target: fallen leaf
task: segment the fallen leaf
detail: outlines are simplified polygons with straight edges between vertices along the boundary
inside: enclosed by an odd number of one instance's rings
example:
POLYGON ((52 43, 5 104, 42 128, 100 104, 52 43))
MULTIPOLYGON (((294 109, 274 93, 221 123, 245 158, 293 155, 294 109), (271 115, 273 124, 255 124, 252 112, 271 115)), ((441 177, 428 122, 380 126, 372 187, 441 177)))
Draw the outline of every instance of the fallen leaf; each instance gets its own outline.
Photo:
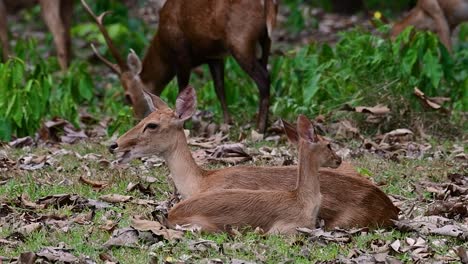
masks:
POLYGON ((86 213, 80 214, 71 219, 73 220, 72 221, 78 224, 80 224, 82 225, 91 223, 95 215, 95 211, 93 210, 86 213))
POLYGON ((114 230, 118 225, 118 223, 114 222, 111 220, 106 220, 104 224, 100 225, 99 228, 108 232, 110 232, 114 230))
POLYGON ((61 141, 65 143, 72 144, 73 144, 84 139, 87 139, 88 137, 83 130, 75 131, 75 129, 71 126, 65 126, 64 129, 65 135, 60 137, 61 141))
POLYGON ((83 176, 80 176, 79 181, 84 183, 85 184, 89 185, 95 189, 99 190, 105 188, 107 185, 108 187, 108 182, 102 181, 94 181, 87 178, 83 176))
POLYGON ((21 138, 19 138, 10 142, 8 145, 11 147, 16 148, 21 148, 26 146, 30 146, 34 144, 34 140, 29 136, 21 138))
POLYGON ((20 197, 20 201, 22 205, 23 205, 27 208, 34 209, 44 209, 46 205, 42 204, 38 204, 31 201, 29 201, 29 196, 26 194, 22 194, 20 197))
POLYGON ((423 92, 416 87, 414 89, 414 93, 423 105, 429 108, 436 110, 441 110, 446 113, 450 112, 446 109, 442 107, 442 103, 450 101, 450 98, 442 97, 435 97, 431 98, 426 96, 423 92))
POLYGON ((40 250, 40 251, 35 254, 38 256, 44 258, 49 261, 55 262, 59 262, 74 263, 78 262, 80 260, 78 258, 71 254, 69 249, 59 248, 47 247, 40 250))
POLYGON ((102 200, 106 202, 113 203, 121 203, 130 201, 130 200, 134 198, 132 196, 128 196, 116 194, 109 194, 107 195, 103 195, 99 197, 102 200))
POLYGON ((42 224, 40 223, 30 223, 32 224, 25 225, 18 228, 17 231, 22 234, 26 236, 27 235, 32 233, 33 232, 40 230, 42 228, 42 224))
POLYGON ((103 244, 103 247, 107 248, 114 247, 118 247, 122 246, 129 247, 135 247, 138 241, 138 231, 132 228, 124 228, 122 229, 118 229, 113 232, 112 236, 108 241, 103 244))
POLYGON ((181 239, 183 236, 183 232, 176 230, 169 229, 164 226, 158 222, 157 221, 153 221, 141 219, 134 217, 131 220, 131 226, 137 230, 140 231, 150 231, 155 235, 164 237, 164 239, 169 240, 181 239))

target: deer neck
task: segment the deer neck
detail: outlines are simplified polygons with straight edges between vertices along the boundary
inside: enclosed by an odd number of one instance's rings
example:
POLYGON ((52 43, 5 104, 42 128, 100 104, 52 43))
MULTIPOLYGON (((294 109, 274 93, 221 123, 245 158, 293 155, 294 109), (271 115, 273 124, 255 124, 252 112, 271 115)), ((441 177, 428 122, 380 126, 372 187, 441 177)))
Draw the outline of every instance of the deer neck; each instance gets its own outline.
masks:
POLYGON ((319 175, 318 171, 321 165, 320 163, 321 155, 317 150, 317 146, 309 146, 309 143, 305 142, 300 143, 299 153, 298 176, 295 192, 298 194, 298 199, 305 201, 310 201, 312 197, 312 199, 320 199, 321 195, 320 190, 320 186, 319 175))
POLYGON ((181 195, 186 198, 191 196, 199 191, 200 182, 203 176, 203 171, 196 163, 188 146, 186 138, 182 128, 180 131, 177 131, 177 136, 176 144, 167 151, 162 154, 168 166, 175 185, 181 195))
POLYGON ((142 62, 142 70, 140 74, 140 77, 143 83, 148 87, 150 87, 152 93, 159 96, 167 84, 174 78, 175 74, 174 67, 167 58, 169 50, 163 47, 159 38, 159 34, 155 34, 155 35, 152 41, 142 62))

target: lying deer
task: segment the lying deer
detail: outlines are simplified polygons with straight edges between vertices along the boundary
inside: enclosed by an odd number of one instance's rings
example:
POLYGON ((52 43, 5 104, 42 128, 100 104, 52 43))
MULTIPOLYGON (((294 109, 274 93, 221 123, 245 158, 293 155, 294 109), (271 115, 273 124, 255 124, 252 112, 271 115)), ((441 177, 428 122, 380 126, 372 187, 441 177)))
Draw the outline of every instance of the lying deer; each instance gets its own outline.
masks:
POLYGON ((71 48, 71 42, 70 33, 71 21, 73 10, 73 0, 0 0, 0 42, 3 52, 3 59, 6 61, 11 54, 8 39, 7 14, 18 10, 19 9, 31 6, 39 2, 41 7, 41 11, 44 21, 51 32, 53 37, 57 52, 58 59, 61 69, 64 70, 68 68, 70 60, 71 48))
POLYGON ((141 119, 150 113, 143 99, 141 87, 159 96, 170 81, 176 76, 180 92, 188 85, 192 68, 202 64, 208 64, 214 83, 216 93, 221 103, 225 122, 229 123, 231 119, 226 105, 224 83, 224 58, 227 54, 231 54, 244 71, 256 82, 260 93, 259 114, 257 122, 258 129, 263 132, 266 127, 269 104, 269 92, 270 81, 267 65, 271 42, 271 33, 275 23, 277 10, 276 0, 264 0, 260 1, 244 0, 219 0, 215 1, 209 0, 186 1, 180 0, 167 1, 160 11, 160 17, 158 30, 153 39, 142 62, 135 54, 131 54, 126 63, 120 55, 108 34, 103 22, 106 12, 97 17, 86 3, 82 0, 82 4, 96 22, 117 64, 112 63, 100 55, 97 56, 118 75, 125 90, 126 99, 132 104, 136 118, 141 119), (261 46, 262 52, 261 60, 257 60, 256 55, 257 43, 261 46))
POLYGON ((425 30, 429 30, 437 33, 442 43, 446 46, 449 51, 452 47, 450 39, 452 30, 461 23, 468 20, 468 0, 418 0, 417 4, 402 21, 395 24, 392 29, 391 34, 393 38, 400 34, 405 28, 411 25, 418 29, 425 30))
POLYGON ((322 166, 337 168, 341 163, 341 158, 332 151, 329 143, 318 138, 310 121, 302 114, 298 118, 298 133, 300 137, 299 146, 299 161, 296 186, 293 190, 248 190, 242 189, 218 190, 201 193, 177 204, 168 213, 168 224, 172 226, 189 224, 199 227, 202 231, 215 232, 224 231, 232 227, 245 227, 260 228, 267 233, 292 234, 297 232, 297 227, 315 227, 316 220, 321 202, 320 185, 318 169, 322 166))
MULTIPOLYGON (((190 198, 200 193, 222 189, 277 190, 291 190, 295 187, 297 176, 297 166, 269 167, 258 167, 242 166, 232 167, 215 170, 205 170, 196 164, 189 149, 183 127, 184 122, 192 116, 196 109, 196 99, 195 90, 191 87, 187 87, 178 95, 175 111, 169 108, 165 102, 155 95, 145 93, 146 97, 153 112, 133 128, 126 133, 110 146, 110 151, 117 154, 122 162, 127 162, 134 158, 154 155, 158 155, 164 158, 170 170, 174 183, 183 198, 190 198)), ((398 210, 386 195, 376 186, 366 179, 346 171, 321 168, 319 179, 323 198, 318 217, 324 219, 326 227, 370 227, 391 226, 393 220, 398 218, 398 210)), ((298 140, 293 138, 293 142, 298 140)))

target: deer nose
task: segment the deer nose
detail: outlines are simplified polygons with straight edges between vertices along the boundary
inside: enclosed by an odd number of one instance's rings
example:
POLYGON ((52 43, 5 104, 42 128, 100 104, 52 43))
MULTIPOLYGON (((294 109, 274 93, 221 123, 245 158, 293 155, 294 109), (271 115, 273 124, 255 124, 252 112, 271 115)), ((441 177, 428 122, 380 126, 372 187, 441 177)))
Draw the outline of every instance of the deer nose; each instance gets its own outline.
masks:
POLYGON ((109 149, 110 153, 114 153, 115 149, 119 148, 118 147, 118 144, 115 142, 111 144, 108 149, 109 149))

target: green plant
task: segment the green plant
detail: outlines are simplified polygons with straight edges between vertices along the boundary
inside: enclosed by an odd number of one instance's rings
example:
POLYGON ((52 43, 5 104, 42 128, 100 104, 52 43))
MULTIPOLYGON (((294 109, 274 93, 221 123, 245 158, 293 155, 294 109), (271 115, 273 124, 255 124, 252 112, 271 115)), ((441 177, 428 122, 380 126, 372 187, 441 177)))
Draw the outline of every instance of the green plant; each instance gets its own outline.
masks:
POLYGON ((78 106, 93 101, 93 83, 87 71, 87 66, 82 63, 76 63, 72 64, 68 72, 62 75, 53 75, 51 69, 56 69, 56 64, 45 61, 31 51, 35 51, 33 42, 26 42, 17 44, 17 51, 22 46, 31 48, 29 50, 24 47, 25 53, 31 53, 28 63, 18 58, 12 58, 5 63, 0 65, 0 140, 10 140, 12 136, 20 137, 34 134, 41 125, 44 117, 61 117, 70 121, 76 126, 78 126, 78 106))
POLYGON ((311 45, 273 63, 272 71, 273 79, 272 85, 276 100, 273 105, 273 113, 282 116, 292 116, 302 112, 313 114, 328 112, 345 104, 355 105, 360 103, 373 104, 392 98, 396 99, 400 97, 406 98, 413 108, 420 110, 420 104, 412 94, 414 87, 418 87, 429 96, 449 96, 452 100, 451 107, 465 112, 468 108, 466 92, 467 88, 468 63, 465 50, 458 51, 451 57, 433 33, 415 32, 408 28, 396 41, 392 42, 359 30, 344 33, 334 49, 326 45, 311 45))
MULTIPOLYGON (((143 21, 134 17, 129 16, 127 7, 120 1, 113 0, 109 1, 100 0, 98 1, 88 1, 93 11, 98 15, 106 11, 112 11, 104 20, 104 24, 111 38, 123 56, 132 49, 140 55, 141 55, 149 43, 150 35, 155 33, 150 31, 143 21)), ((100 51, 110 58, 110 54, 104 39, 97 26, 81 5, 77 5, 79 10, 77 13, 82 14, 78 19, 82 22, 72 27, 71 32, 72 36, 84 39, 88 42, 98 42, 100 51)))

